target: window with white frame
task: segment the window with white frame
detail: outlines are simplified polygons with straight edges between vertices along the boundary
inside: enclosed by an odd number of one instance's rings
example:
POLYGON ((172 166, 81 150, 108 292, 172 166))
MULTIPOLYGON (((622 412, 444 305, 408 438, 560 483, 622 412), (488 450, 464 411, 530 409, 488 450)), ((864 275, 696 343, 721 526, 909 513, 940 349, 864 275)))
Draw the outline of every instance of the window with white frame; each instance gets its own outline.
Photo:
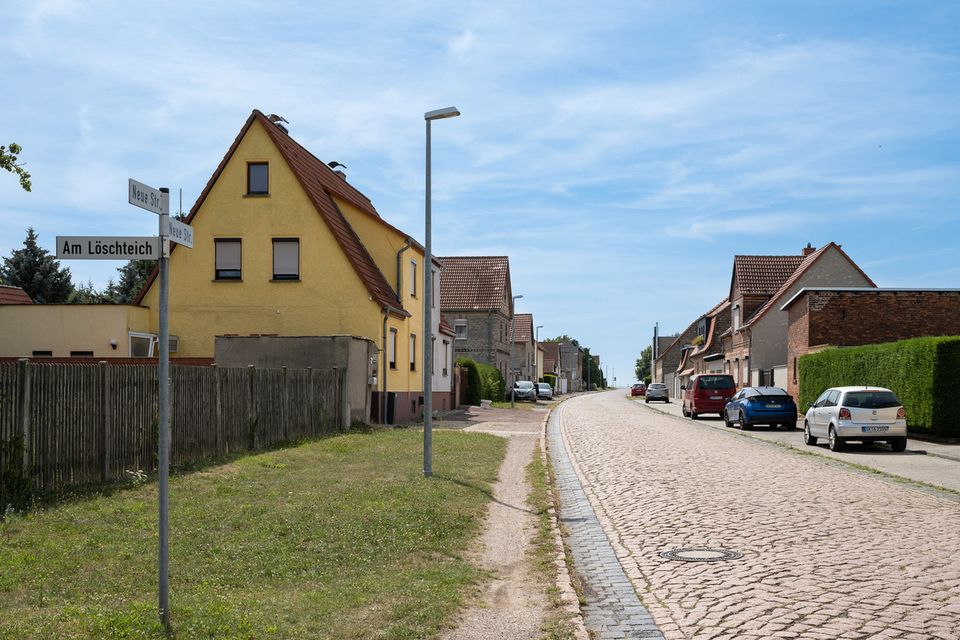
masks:
POLYGON ((414 260, 410 260, 410 296, 417 296, 417 262, 414 260))
POLYGON ((450 361, 449 354, 449 350, 450 344, 448 340, 443 340, 443 357, 442 376, 448 376, 448 365, 450 361))
POLYGON ((468 336, 467 325, 467 320, 455 320, 454 324, 455 332, 455 340, 466 340, 468 336))
POLYGON ((416 335, 411 333, 410 338, 409 363, 411 371, 415 371, 416 367, 416 335))
POLYGON ((241 266, 242 248, 242 244, 240 238, 217 238, 215 241, 215 280, 240 280, 242 276, 241 266))
POLYGON ((397 346, 397 329, 391 328, 389 332, 388 355, 389 366, 392 370, 397 368, 396 356, 397 346))

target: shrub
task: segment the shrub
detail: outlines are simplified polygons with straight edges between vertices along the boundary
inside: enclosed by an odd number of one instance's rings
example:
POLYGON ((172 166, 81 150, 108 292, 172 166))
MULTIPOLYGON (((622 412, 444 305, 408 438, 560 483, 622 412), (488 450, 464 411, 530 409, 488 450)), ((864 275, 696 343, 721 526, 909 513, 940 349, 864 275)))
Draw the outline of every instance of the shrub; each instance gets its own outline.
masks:
POLYGON ((477 364, 481 382, 481 393, 483 398, 498 401, 505 399, 505 381, 502 375, 498 369, 490 365, 482 364, 477 364))
POLYGON ((955 391, 960 382, 960 337, 924 337, 890 343, 848 348, 834 348, 801 357, 798 362, 799 386, 798 398, 801 409, 816 399, 827 387, 865 385, 886 387, 894 391, 906 409, 908 426, 912 431, 949 436, 960 436, 960 396, 955 391))
POLYGON ((479 405, 481 400, 482 390, 481 380, 477 364, 473 359, 461 357, 456 360, 456 364, 463 367, 467 370, 467 374, 468 391, 466 400, 467 404, 475 406, 479 405))

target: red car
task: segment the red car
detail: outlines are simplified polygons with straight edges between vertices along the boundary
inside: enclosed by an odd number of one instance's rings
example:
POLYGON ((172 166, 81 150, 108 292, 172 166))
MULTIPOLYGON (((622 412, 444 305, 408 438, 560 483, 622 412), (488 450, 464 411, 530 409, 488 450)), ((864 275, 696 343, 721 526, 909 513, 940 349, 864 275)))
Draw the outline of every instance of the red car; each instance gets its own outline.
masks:
POLYGON ((723 416, 725 407, 737 390, 733 376, 728 374, 702 374, 693 376, 687 385, 682 386, 683 394, 682 415, 696 419, 699 414, 714 413, 723 416))
POLYGON ((645 384, 641 383, 637 383, 632 385, 631 390, 631 396, 641 396, 645 395, 646 389, 645 384))

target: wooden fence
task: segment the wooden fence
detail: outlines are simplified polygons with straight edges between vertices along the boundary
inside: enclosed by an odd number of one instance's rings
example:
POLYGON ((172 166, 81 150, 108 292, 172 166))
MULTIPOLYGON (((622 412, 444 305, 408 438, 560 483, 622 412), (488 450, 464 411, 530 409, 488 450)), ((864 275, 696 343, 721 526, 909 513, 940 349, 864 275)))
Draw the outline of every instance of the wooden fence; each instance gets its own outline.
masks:
MULTIPOLYGON (((156 366, 100 364, 36 364, 23 361, 16 363, 0 363, 0 499, 16 487, 36 493, 72 486, 113 480, 156 471, 158 438, 158 372, 156 366)), ((287 441, 323 435, 346 430, 346 370, 226 368, 171 365, 170 369, 171 427, 171 465, 176 466, 241 451, 249 451, 287 441)))

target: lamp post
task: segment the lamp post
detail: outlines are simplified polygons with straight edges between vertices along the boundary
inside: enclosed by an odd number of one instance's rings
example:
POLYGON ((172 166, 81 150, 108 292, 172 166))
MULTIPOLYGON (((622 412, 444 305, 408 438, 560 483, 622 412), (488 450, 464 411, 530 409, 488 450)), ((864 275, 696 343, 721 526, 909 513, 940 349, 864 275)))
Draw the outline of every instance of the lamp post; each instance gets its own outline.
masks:
POLYGON ((539 368, 539 329, 543 327, 543 325, 537 325, 535 329, 535 347, 534 358, 535 384, 539 384, 539 375, 540 371, 539 368))
POLYGON ((424 329, 423 385, 424 399, 424 448, 423 473, 426 478, 432 476, 432 375, 433 371, 432 318, 432 288, 433 280, 431 226, 431 124, 433 120, 456 117, 461 114, 457 108, 452 106, 427 112, 424 115, 426 130, 425 191, 425 249, 424 264, 424 329))
POLYGON ((508 380, 510 380, 511 409, 515 408, 514 387, 514 366, 513 355, 514 347, 515 325, 515 306, 516 300, 523 298, 523 295, 516 295, 512 297, 511 313, 510 357, 509 362, 510 370, 508 376, 508 380))

